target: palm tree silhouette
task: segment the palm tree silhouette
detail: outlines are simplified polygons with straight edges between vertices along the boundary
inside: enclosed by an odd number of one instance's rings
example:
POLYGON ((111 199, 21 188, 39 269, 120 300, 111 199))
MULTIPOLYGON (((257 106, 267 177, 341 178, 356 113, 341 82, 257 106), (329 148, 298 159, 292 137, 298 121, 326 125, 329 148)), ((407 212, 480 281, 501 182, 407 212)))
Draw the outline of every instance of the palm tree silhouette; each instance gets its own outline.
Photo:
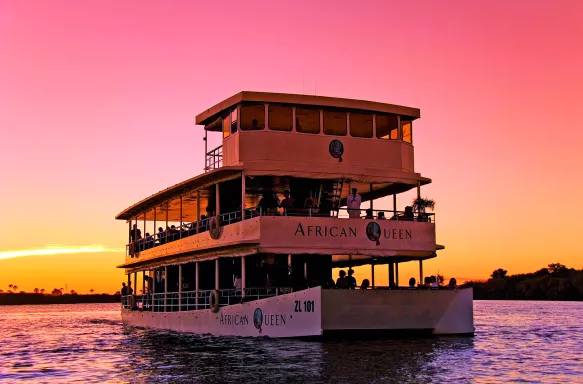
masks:
POLYGON ((40 291, 41 294, 44 294, 45 290, 44 288, 41 288, 40 291))
POLYGON ((14 285, 10 284, 8 285, 11 290, 13 287, 13 286, 14 285))
POLYGON ((93 294, 94 293, 94 289, 90 289, 90 293, 93 294))
POLYGON ((39 292, 39 288, 34 288, 33 292, 36 294, 40 293, 39 292))
POLYGON ((0 294, 4 293, 4 292, 1 288, 0 290, 0 294))
POLYGON ((13 284, 13 289, 16 293, 18 289, 18 286, 14 285, 13 284))

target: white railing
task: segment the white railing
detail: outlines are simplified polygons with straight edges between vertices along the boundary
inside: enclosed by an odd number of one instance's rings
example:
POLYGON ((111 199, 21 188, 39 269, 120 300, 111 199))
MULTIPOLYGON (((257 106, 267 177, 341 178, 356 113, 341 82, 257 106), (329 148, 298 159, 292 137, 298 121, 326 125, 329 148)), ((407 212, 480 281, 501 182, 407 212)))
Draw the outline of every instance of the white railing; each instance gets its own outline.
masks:
MULTIPOLYGON (((172 292, 141 295, 134 295, 122 296, 122 308, 143 311, 166 312, 189 311, 200 309, 206 309, 210 308, 210 295, 213 290, 201 290, 197 291, 172 292)), ((271 288, 246 288, 244 297, 241 289, 225 289, 219 290, 220 293, 219 306, 223 307, 241 303, 245 301, 252 301, 275 296, 291 293, 293 289, 289 287, 275 287, 271 288)))

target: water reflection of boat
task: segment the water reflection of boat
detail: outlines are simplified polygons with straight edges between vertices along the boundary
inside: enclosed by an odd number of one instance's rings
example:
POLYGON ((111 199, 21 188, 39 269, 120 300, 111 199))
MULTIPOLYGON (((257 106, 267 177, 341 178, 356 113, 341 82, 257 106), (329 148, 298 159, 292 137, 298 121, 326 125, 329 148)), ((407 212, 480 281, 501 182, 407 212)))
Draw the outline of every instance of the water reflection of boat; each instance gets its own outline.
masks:
POLYGON ((412 122, 419 117, 419 109, 371 102, 314 96, 242 92, 214 106, 197 116, 196 123, 204 126, 205 152, 204 173, 159 192, 127 208, 115 218, 128 221, 129 235, 125 262, 118 267, 125 269, 133 294, 124 294, 122 313, 124 324, 216 335, 287 337, 320 336, 335 332, 386 331, 417 331, 438 334, 473 334, 472 290, 429 290, 409 289, 399 285, 398 269, 400 263, 419 262, 419 279, 423 281, 423 261, 436 256, 436 250, 444 248, 435 242, 435 215, 410 211, 405 214, 397 210, 397 195, 415 188, 419 197, 422 186, 432 181, 413 170, 412 122), (331 289, 332 268, 370 265, 372 270, 371 290, 331 289), (352 209, 350 219, 345 216, 347 200, 354 187, 373 216, 364 218, 352 209), (375 200, 393 195, 392 220, 376 220, 375 200), (386 288, 375 285, 374 270, 386 265, 389 284, 386 288), (209 151, 206 147, 207 136, 214 133, 222 137, 222 145, 209 151))

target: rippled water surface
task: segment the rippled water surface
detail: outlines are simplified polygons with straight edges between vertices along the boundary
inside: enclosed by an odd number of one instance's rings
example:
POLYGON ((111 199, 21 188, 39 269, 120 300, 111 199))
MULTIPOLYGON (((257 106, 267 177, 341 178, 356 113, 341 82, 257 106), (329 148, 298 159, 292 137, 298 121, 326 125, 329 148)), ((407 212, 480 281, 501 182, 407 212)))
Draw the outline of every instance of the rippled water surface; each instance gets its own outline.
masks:
POLYGON ((309 341, 202 337, 124 327, 121 323, 118 304, 57 305, 0 307, 0 382, 23 381, 64 383, 71 382, 122 382, 279 383, 351 383, 408 382, 412 383, 517 382, 583 382, 583 303, 567 302, 483 302, 475 302, 476 337, 354 341, 309 341))

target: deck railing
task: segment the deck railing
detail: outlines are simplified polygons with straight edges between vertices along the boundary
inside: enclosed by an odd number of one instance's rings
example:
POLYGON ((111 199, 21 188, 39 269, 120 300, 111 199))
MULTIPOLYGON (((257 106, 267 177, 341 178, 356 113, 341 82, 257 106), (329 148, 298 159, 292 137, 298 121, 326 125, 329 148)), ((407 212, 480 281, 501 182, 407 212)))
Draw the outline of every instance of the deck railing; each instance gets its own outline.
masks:
MULTIPOLYGON (((145 311, 164 312, 190 311, 198 309, 206 309, 210 308, 210 297, 212 290, 200 290, 196 291, 171 292, 140 295, 132 295, 122 296, 122 308, 145 311)), ((271 288, 246 288, 244 298, 241 289, 225 289, 219 290, 220 294, 219 305, 223 307, 244 302, 257 300, 265 298, 277 296, 293 292, 293 289, 289 287, 275 287, 271 288)))
POLYGON ((206 153, 205 160, 205 172, 206 172, 222 167, 223 156, 222 149, 222 145, 206 153))
MULTIPOLYGON (((211 218, 205 218, 197 222, 185 223, 181 226, 169 231, 159 232, 147 237, 126 245, 126 256, 132 256, 136 253, 164 244, 200 233, 205 232, 209 230, 211 218)), ((360 219, 405 221, 412 222, 435 223, 435 213, 407 213, 403 211, 381 210, 373 210, 361 208, 358 213, 360 219)), ((288 216, 311 217, 332 217, 330 212, 323 212, 319 209, 315 208, 298 208, 294 209, 272 208, 263 209, 262 207, 245 209, 245 219, 264 216, 288 216)), ((221 226, 232 224, 241 221, 241 210, 227 213, 219 215, 219 221, 221 226)), ((342 208, 339 210, 343 215, 339 219, 348 219, 348 208, 342 208)))

